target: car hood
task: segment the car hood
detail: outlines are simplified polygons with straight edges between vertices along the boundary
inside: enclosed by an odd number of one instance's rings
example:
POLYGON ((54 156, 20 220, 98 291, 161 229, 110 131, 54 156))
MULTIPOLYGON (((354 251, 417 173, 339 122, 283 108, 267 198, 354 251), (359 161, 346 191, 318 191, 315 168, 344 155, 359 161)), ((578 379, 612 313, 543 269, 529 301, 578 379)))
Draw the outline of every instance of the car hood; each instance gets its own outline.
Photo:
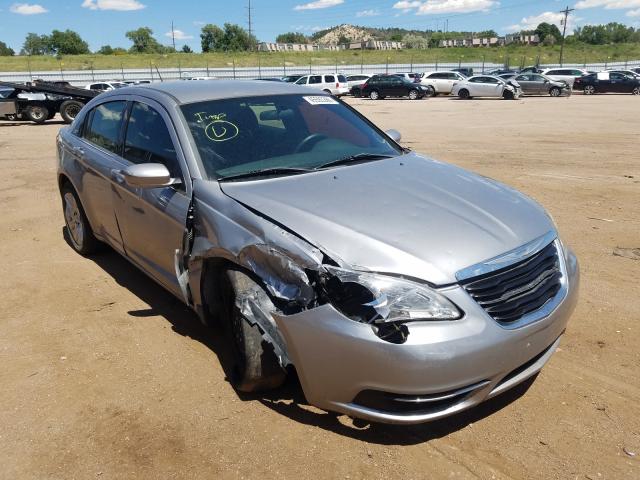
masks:
POLYGON ((389 273, 422 279, 437 286, 456 282, 455 272, 492 258, 522 245, 554 229, 553 223, 540 206, 524 195, 502 184, 451 165, 410 153, 399 157, 347 166, 306 174, 249 181, 219 183, 227 195, 290 229, 335 259, 358 269, 389 273))

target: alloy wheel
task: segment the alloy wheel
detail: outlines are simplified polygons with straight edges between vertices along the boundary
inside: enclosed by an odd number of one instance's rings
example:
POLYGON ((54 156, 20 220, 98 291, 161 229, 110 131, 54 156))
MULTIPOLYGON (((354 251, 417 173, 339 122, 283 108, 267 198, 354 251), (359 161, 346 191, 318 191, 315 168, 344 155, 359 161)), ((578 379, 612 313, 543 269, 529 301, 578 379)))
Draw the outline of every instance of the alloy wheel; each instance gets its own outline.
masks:
POLYGON ((584 87, 584 94, 587 95, 591 95, 595 93, 595 87, 591 85, 588 85, 584 87))
POLYGON ((81 212, 74 195, 70 192, 66 192, 64 196, 64 213, 65 221, 69 234, 71 240, 77 249, 81 249, 84 241, 84 226, 81 212))

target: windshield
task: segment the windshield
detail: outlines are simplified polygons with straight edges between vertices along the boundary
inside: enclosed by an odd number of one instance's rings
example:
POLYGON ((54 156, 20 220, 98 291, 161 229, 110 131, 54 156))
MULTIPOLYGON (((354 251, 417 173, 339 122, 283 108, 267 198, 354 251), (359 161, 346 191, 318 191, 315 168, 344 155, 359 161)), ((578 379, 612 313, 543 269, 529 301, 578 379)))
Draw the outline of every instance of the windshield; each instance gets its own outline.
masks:
POLYGON ((353 110, 330 96, 296 95, 287 95, 249 97, 209 101, 185 105, 181 107, 198 150, 206 175, 210 179, 219 179, 267 169, 313 169, 346 157, 365 154, 384 157, 401 155, 402 150, 353 110))

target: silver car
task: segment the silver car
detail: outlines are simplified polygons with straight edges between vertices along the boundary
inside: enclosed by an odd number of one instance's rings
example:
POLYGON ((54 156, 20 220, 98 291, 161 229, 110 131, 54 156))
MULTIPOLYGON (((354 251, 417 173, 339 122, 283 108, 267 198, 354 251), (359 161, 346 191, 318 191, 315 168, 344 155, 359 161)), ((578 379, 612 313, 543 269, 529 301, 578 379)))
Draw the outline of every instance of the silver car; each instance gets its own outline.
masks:
POLYGON ((451 415, 497 395, 539 372, 558 346, 577 299, 579 278, 576 257, 561 241, 553 222, 539 204, 503 184, 401 148, 397 131, 383 132, 359 113, 336 98, 313 89, 276 82, 217 82, 158 83, 109 91, 88 103, 71 126, 61 130, 57 142, 59 183, 69 244, 82 255, 89 255, 102 243, 108 244, 193 309, 205 324, 219 324, 234 352, 225 368, 234 387, 245 392, 277 387, 294 367, 308 401, 321 408, 383 423, 419 423, 451 415))

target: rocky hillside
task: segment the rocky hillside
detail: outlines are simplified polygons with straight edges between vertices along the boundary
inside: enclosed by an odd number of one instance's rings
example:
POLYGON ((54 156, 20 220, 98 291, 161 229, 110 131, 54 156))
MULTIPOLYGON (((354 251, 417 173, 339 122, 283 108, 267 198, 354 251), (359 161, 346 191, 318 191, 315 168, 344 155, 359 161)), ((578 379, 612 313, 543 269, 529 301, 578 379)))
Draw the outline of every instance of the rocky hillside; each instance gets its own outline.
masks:
POLYGON ((320 35, 313 37, 314 41, 320 44, 326 44, 335 45, 341 43, 341 39, 347 39, 352 42, 363 41, 374 39, 373 35, 365 29, 346 24, 342 24, 327 31, 319 32, 320 35))

